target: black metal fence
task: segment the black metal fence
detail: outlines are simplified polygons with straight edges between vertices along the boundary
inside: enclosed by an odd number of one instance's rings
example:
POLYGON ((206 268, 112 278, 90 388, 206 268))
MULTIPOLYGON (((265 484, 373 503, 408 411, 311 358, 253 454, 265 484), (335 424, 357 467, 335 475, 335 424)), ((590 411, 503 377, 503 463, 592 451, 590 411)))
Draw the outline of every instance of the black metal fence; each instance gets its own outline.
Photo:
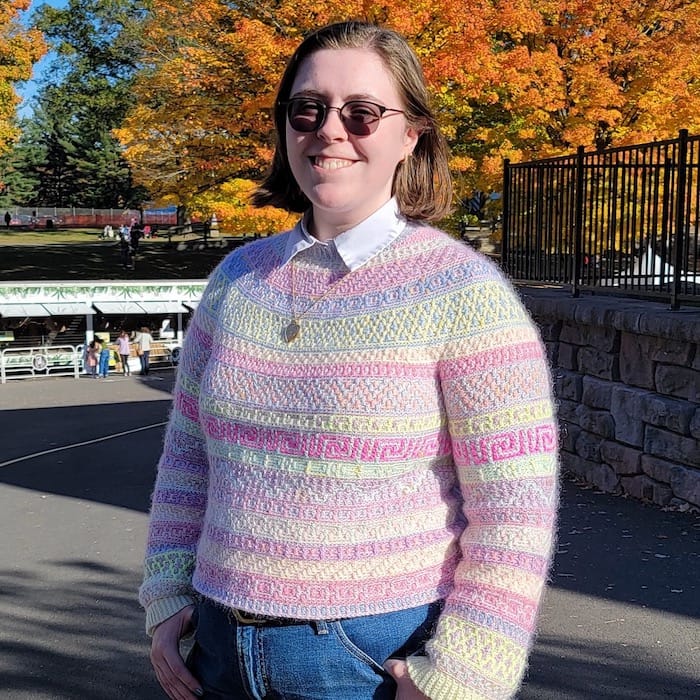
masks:
POLYGON ((545 282, 570 286, 575 295, 584 290, 668 300, 672 308, 678 308, 681 302, 700 302, 700 136, 690 137, 684 129, 676 139, 586 153, 582 147, 573 155, 515 164, 505 162, 503 196, 502 265, 509 275, 516 280, 545 282))

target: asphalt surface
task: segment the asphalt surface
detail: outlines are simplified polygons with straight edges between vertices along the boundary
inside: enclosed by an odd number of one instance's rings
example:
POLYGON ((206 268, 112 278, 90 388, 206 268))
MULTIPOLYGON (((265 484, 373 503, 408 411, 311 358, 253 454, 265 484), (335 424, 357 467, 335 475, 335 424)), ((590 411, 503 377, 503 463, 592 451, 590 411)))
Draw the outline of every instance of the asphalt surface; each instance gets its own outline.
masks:
MULTIPOLYGON (((147 509, 170 400, 173 373, 166 370, 146 378, 14 380, 0 387, 0 698, 10 700, 102 700, 163 698, 150 671, 142 613, 136 600, 147 524, 147 509)), ((695 514, 666 511, 631 500, 599 493, 564 481, 557 555, 521 700, 700 698, 700 518, 695 514)))

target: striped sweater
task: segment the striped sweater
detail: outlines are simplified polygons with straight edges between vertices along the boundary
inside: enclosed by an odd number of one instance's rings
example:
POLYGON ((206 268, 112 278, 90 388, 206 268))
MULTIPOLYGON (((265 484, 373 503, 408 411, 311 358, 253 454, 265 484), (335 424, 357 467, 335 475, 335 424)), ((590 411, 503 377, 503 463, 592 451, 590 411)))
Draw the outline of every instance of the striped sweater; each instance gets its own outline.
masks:
POLYGON ((557 432, 545 353, 536 329, 509 284, 486 258, 431 227, 410 224, 392 243, 352 273, 314 246, 281 266, 288 233, 257 241, 231 253, 213 273, 186 335, 153 499, 141 600, 146 609, 148 630, 189 603, 197 592, 223 604, 260 614, 305 619, 331 619, 389 612, 445 598, 445 607, 424 655, 409 658, 409 671, 416 685, 433 700, 512 697, 520 683, 534 635, 538 607, 550 564, 557 503, 557 432), (293 310, 301 314, 299 335, 289 343, 283 336, 293 310))

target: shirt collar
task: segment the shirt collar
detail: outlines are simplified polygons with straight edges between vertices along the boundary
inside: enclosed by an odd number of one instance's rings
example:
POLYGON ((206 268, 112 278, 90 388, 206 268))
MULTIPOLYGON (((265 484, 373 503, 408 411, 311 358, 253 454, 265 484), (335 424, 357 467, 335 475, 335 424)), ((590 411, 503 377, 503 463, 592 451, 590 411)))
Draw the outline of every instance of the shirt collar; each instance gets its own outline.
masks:
POLYGON ((281 264, 283 267, 300 252, 314 245, 334 245, 340 257, 350 271, 356 270, 380 252, 399 236, 406 226, 406 220, 400 213, 396 200, 393 198, 366 219, 354 227, 343 232, 327 243, 320 242, 309 233, 306 226, 307 213, 290 232, 281 264))

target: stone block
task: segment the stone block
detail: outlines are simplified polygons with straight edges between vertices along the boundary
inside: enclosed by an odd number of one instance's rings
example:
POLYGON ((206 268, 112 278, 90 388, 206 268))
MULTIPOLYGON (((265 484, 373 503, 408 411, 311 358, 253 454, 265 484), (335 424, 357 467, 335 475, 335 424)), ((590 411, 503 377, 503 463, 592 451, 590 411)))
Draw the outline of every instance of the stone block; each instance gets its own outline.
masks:
POLYGON ((672 488, 667 485, 656 482, 648 476, 642 474, 641 476, 621 477, 620 484, 624 492, 638 499, 655 503, 662 506, 668 505, 673 497, 673 493, 672 488))
POLYGON ((582 392, 581 399, 582 403, 593 408, 604 409, 610 409, 611 404, 612 390, 615 383, 605 380, 599 379, 596 377, 582 376, 582 392))
POLYGON ((601 460, 600 455, 601 437, 585 431, 581 430, 575 442, 575 453, 587 461, 599 463, 601 460))
POLYGON ((696 506, 700 507, 700 470, 678 466, 673 469, 670 484, 675 496, 680 498, 696 506))
POLYGON ((700 441, 694 438, 681 436, 675 433, 652 426, 647 426, 644 439, 644 451, 649 454, 682 464, 687 466, 700 467, 700 441))
POLYGON ((654 364, 650 356, 648 339, 633 333, 622 332, 619 360, 619 366, 620 380, 626 384, 648 389, 655 389, 654 364))
POLYGON ((577 370, 577 361, 578 347, 567 343, 560 342, 559 344, 557 356, 558 360, 558 366, 570 370, 577 370))
POLYGON ((641 465, 642 471, 656 481, 668 484, 670 484, 673 470, 680 465, 676 463, 661 459, 644 453, 641 458, 641 465))
POLYGON ((641 463, 643 453, 639 450, 611 441, 605 440, 601 445, 600 453, 602 461, 612 467, 617 474, 626 476, 639 474, 643 473, 641 463))
POLYGON ((546 341, 544 343, 546 353, 550 367, 558 367, 559 363, 559 343, 546 341))
POLYGON ((562 325, 560 336, 560 341, 582 346, 590 346, 604 352, 612 352, 616 350, 618 346, 619 333, 616 329, 610 326, 598 326, 582 324, 567 324, 562 325))
POLYGON ((575 445, 579 434, 581 433, 580 427, 575 424, 564 421, 560 421, 560 445, 561 449, 572 453, 576 451, 575 445))
POLYGON ((546 342, 551 342, 555 343, 559 341, 562 327, 562 321, 546 321, 538 324, 538 325, 542 339, 546 342))
POLYGON ((580 403, 582 392, 582 385, 583 377, 578 373, 559 368, 554 371, 554 385, 555 395, 559 398, 566 399, 580 403))
POLYGON ((560 342, 581 346, 586 345, 584 328, 581 324, 565 322, 562 325, 559 338, 560 342))
POLYGON ((616 441, 641 448, 644 443, 644 424, 641 418, 641 403, 648 392, 623 385, 617 385, 612 389, 611 404, 611 413, 615 426, 615 437, 616 441))
POLYGON ((613 438, 615 434, 615 423, 612 416, 608 410, 597 410, 581 404, 576 408, 576 414, 577 422, 584 430, 606 438, 613 438))
POLYGON ((690 422, 689 429, 690 435, 696 438, 700 438, 700 406, 695 408, 695 412, 693 417, 690 422))
POLYGON ((695 412, 695 406, 685 401, 679 400, 656 394, 646 393, 640 403, 640 417, 646 423, 664 428, 685 435, 690 434, 690 424, 695 412))
POLYGON ((654 361, 672 365, 676 365, 687 367, 692 359, 694 350, 694 345, 689 342, 664 338, 660 338, 648 337, 649 356, 654 361))
POLYGON ((594 485, 603 491, 610 493, 618 492, 619 486, 619 478, 609 466, 589 461, 579 456, 564 452, 561 455, 561 461, 562 469, 583 478, 586 482, 594 485))
POLYGON ((578 406, 576 402, 564 399, 560 399, 557 403, 557 414, 560 420, 570 423, 574 423, 578 425, 578 421, 576 413, 578 406))
POLYGON ((613 353, 607 353, 592 347, 583 347, 579 349, 577 357, 577 369, 583 374, 592 375, 599 378, 616 381, 619 377, 619 367, 618 356, 613 353))
POLYGON ((660 364, 656 366, 655 381, 656 388, 659 393, 665 394, 686 399, 693 402, 700 402, 700 372, 691 368, 660 364))

